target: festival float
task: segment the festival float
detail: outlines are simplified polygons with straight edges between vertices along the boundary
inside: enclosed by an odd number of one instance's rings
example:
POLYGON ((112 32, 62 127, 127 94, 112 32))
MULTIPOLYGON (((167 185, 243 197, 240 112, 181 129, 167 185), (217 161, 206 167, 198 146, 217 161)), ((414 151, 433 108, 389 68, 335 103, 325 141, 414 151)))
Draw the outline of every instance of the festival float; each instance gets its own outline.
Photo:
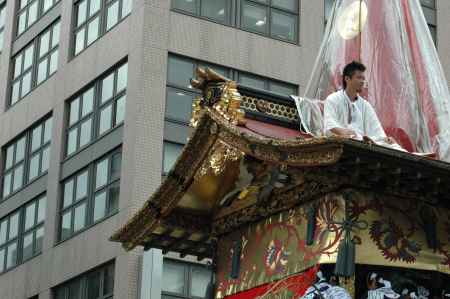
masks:
POLYGON ((221 76, 210 69, 197 69, 197 78, 192 80, 192 86, 201 90, 203 95, 194 102, 191 123, 195 130, 172 168, 162 183, 138 212, 111 237, 112 241, 121 242, 126 251, 142 245, 145 249, 153 248, 211 260, 214 274, 211 286, 216 298, 299 298, 315 282, 318 269, 328 276, 333 273, 341 278, 341 284, 354 299, 367 295, 367 277, 372 271, 390 281, 394 290, 400 293, 407 283, 422 287, 421 297, 441 297, 441 291, 450 283, 450 171, 448 143, 449 103, 450 96, 444 75, 418 0, 342 0, 335 3, 318 57, 304 96, 292 97, 244 86, 221 76), (353 60, 362 61, 367 67, 366 76, 368 83, 364 96, 374 107, 387 134, 395 139, 406 150, 402 151, 368 142, 323 135, 323 102, 329 94, 341 88, 342 66, 353 60), (434 153, 432 158, 421 153, 434 153))

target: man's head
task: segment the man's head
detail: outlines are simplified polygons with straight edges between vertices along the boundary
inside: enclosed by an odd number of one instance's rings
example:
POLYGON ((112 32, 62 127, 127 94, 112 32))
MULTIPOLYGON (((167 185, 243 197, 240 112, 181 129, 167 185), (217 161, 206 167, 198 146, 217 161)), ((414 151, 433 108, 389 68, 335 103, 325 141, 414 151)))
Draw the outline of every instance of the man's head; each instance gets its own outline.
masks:
POLYGON ((344 90, 348 88, 359 93, 360 92, 361 92, 364 86, 365 79, 364 72, 366 68, 363 64, 356 61, 352 61, 352 62, 346 65, 343 71, 343 84, 344 90))
POLYGON ((338 276, 333 274, 333 276, 332 274, 329 281, 330 283, 330 285, 335 286, 339 286, 339 278, 338 276))

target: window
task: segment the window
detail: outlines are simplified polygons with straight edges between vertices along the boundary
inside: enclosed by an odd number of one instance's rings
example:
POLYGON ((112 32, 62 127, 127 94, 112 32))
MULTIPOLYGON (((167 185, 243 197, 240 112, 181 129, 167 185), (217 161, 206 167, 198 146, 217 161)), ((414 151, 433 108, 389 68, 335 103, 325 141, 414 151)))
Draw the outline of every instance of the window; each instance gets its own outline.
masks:
POLYGON ((174 9, 186 12, 195 15, 201 16, 211 20, 226 24, 230 24, 231 20, 231 0, 195 0, 197 1, 189 0, 173 0, 172 5, 174 9))
POLYGON ((24 223, 22 249, 22 259, 25 261, 38 254, 42 251, 43 240, 44 232, 44 224, 46 208, 46 199, 47 198, 43 197, 38 200, 36 200, 25 206, 24 217, 24 223))
POLYGON ((324 10, 325 21, 325 25, 326 25, 328 21, 332 11, 333 6, 335 2, 335 0, 324 0, 324 4, 325 12, 324 10))
POLYGON ((165 122, 165 138, 163 148, 163 173, 167 173, 173 165, 181 151, 188 135, 188 127, 191 116, 192 102, 195 97, 200 96, 200 92, 192 88, 190 84, 190 79, 194 77, 194 71, 198 66, 211 68, 222 75, 237 81, 245 85, 282 94, 297 94, 297 86, 279 81, 235 70, 174 55, 169 55, 168 64, 168 73, 166 95, 165 122))
POLYGON ((132 7, 132 0, 82 0, 75 3, 74 41, 73 55, 76 56, 83 50, 112 28, 123 19, 130 14, 132 7))
POLYGON ((19 0, 20 5, 18 9, 17 28, 17 35, 21 35, 24 32, 39 19, 49 10, 57 3, 60 1, 58 0, 19 0))
POLYGON ((73 154, 107 132, 123 123, 125 114, 126 97, 127 77, 128 69, 125 63, 94 82, 86 89, 69 102, 68 125, 67 133, 66 156, 73 154))
POLYGON ((0 220, 0 273, 10 269, 15 266, 41 253, 44 234, 44 224, 46 208, 46 197, 42 196, 32 201, 0 220))
POLYGON ((437 39, 437 30, 436 25, 437 27, 436 16, 436 5, 435 0, 420 0, 422 7, 423 12, 425 16, 428 26, 429 29, 434 42, 436 45, 437 39))
POLYGON ((195 0, 174 0, 172 3, 172 8, 177 11, 181 11, 189 14, 194 15, 225 24, 241 28, 249 31, 285 41, 294 42, 298 42, 299 6, 299 0, 195 0))
POLYGON ((182 144, 181 144, 165 141, 163 145, 164 158, 163 159, 163 173, 168 173, 178 157, 181 153, 183 146, 182 144))
POLYGON ((74 279, 55 288, 53 293, 55 299, 108 299, 113 298, 114 284, 114 275, 115 267, 114 263, 109 263, 74 279))
POLYGON ((10 105, 13 105, 23 98, 37 86, 43 82, 56 72, 58 63, 58 52, 60 28, 60 22, 57 21, 37 37, 21 51, 13 57, 12 62, 14 65, 14 70, 12 76, 12 83, 10 105))
POLYGON ((3 188, 2 197, 4 199, 19 190, 28 183, 47 172, 49 166, 52 123, 52 118, 50 117, 41 121, 36 125, 5 146, 3 150, 4 159, 3 172, 3 188))
POLYGON ((4 34, 5 18, 6 2, 0 4, 0 52, 2 51, 4 42, 4 34))
POLYGON ((121 151, 114 151, 76 174, 65 180, 62 184, 61 216, 60 225, 60 240, 65 240, 81 230, 93 225, 118 211, 120 184, 121 158, 121 151))
POLYGON ((166 259, 164 259, 163 264, 162 295, 162 299, 181 298, 206 298, 206 291, 212 275, 211 270, 202 265, 182 262, 166 259))
POLYGON ((298 0, 260 0, 252 1, 246 0, 241 2, 241 28, 254 32, 270 36, 274 38, 295 42, 297 41, 298 10, 298 0))

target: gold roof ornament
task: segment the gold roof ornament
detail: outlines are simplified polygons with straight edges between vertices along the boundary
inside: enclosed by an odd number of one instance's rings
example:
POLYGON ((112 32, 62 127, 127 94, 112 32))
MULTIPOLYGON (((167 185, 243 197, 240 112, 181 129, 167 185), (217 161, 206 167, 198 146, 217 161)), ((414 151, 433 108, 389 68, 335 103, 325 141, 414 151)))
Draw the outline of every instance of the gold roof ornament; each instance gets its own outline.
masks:
POLYGON ((202 68, 198 67, 196 70, 196 79, 191 80, 191 85, 195 88, 203 90, 202 96, 195 99, 192 108, 192 117, 190 122, 191 126, 196 127, 201 116, 205 109, 212 109, 225 119, 235 125, 243 124, 245 113, 240 107, 242 100, 241 96, 237 89, 237 83, 222 76, 209 68, 202 68))
POLYGON ((368 11, 367 6, 364 1, 360 0, 356 0, 345 8, 342 13, 338 18, 338 31, 341 37, 346 40, 352 39, 361 33, 367 21, 368 11))

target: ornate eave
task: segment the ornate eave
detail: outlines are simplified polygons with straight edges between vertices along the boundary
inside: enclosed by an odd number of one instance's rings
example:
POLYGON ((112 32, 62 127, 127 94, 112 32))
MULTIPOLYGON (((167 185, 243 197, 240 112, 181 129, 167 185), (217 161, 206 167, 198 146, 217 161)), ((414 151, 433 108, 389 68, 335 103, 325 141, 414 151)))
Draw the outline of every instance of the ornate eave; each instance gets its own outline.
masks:
MULTIPOLYGON (((128 223, 111 237, 112 241, 123 242, 126 249, 131 249, 138 245, 144 245, 154 237, 150 237, 154 229, 158 226, 164 226, 165 220, 171 213, 193 182, 195 176, 209 156, 215 144, 222 142, 245 154, 268 163, 281 163, 297 167, 316 166, 332 164, 336 162, 342 154, 342 144, 328 139, 293 140, 278 140, 259 136, 250 132, 240 130, 235 126, 222 119, 214 112, 207 109, 201 119, 195 131, 174 166, 160 186, 145 204, 138 213, 133 216, 128 223)), ((210 233, 211 229, 203 226, 202 229, 192 231, 191 233, 205 234, 210 233)), ((197 214, 197 218, 203 217, 197 214)))
MULTIPOLYGON (((213 256, 214 244, 218 237, 253 222, 313 200, 323 195, 348 188, 374 190, 380 193, 393 194, 400 197, 448 205, 450 178, 450 164, 371 144, 339 138, 306 138, 300 135, 296 138, 285 139, 282 126, 271 126, 272 136, 264 136, 256 130, 252 130, 240 112, 229 113, 229 106, 221 105, 218 110, 212 97, 210 105, 196 110, 196 129, 170 172, 160 186, 139 211, 120 229, 111 237, 111 241, 122 242, 125 249, 130 250, 139 245, 195 255, 201 258, 213 256), (271 179, 279 175, 287 179, 282 183, 271 179)), ((264 127, 265 123, 254 121, 252 128, 264 127)), ((228 103, 233 106, 237 100, 231 96, 228 103)), ((207 85, 203 90, 209 91, 209 98, 214 94, 207 85)), ((214 81, 213 90, 221 85, 214 81)), ((236 89, 232 89, 233 96, 237 96, 236 89)), ((221 97, 220 92, 214 96, 221 97)))

